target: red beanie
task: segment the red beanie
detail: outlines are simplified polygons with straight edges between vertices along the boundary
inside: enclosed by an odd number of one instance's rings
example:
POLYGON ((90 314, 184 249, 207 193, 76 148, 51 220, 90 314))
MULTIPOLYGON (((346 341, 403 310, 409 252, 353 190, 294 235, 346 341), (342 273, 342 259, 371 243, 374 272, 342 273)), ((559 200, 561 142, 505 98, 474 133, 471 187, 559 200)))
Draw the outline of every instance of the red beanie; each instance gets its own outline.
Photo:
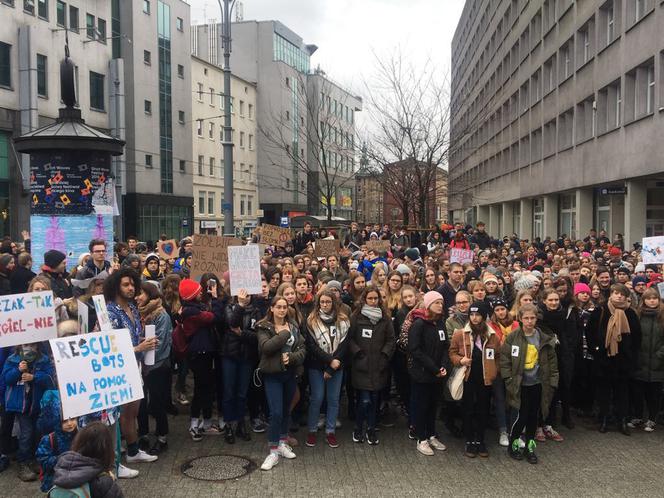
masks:
POLYGON ((194 299, 201 294, 202 290, 201 285, 197 282, 193 280, 189 279, 183 279, 179 285, 179 290, 180 298, 184 301, 190 301, 194 299))
POLYGON ((622 255, 622 251, 617 247, 612 247, 609 251, 610 256, 618 256, 622 255))

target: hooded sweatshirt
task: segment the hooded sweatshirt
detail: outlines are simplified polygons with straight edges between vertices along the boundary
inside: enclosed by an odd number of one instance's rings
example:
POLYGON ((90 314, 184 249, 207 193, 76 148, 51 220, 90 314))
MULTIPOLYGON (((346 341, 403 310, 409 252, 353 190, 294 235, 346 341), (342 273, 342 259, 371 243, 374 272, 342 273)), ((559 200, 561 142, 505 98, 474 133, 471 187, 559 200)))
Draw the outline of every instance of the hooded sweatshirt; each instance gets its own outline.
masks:
POLYGON ((61 455, 55 467, 54 484, 62 488, 71 489, 82 486, 86 483, 89 483, 92 498, 124 498, 123 492, 117 483, 103 468, 101 464, 98 460, 87 457, 73 451, 68 451, 61 455))

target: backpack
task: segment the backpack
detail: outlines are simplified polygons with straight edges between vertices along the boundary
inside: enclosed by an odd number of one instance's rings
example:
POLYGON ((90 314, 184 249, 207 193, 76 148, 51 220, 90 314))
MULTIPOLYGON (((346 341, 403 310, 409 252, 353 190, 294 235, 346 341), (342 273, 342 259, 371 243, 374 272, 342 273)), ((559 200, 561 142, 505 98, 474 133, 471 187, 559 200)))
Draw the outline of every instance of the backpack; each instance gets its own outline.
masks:
POLYGON ((189 342, 184 330, 183 324, 181 320, 176 320, 176 325, 172 332, 172 350, 178 360, 182 360, 186 357, 188 350, 188 342, 189 342))
POLYGON ((426 318, 426 310, 422 308, 415 308, 409 312, 403 322, 402 327, 397 339, 397 347, 404 353, 408 353, 408 335, 414 321, 418 318, 426 318))
POLYGON ((50 498, 91 498, 91 492, 90 488, 89 483, 84 483, 84 484, 75 488, 69 489, 60 487, 56 485, 51 488, 48 492, 47 497, 50 498))

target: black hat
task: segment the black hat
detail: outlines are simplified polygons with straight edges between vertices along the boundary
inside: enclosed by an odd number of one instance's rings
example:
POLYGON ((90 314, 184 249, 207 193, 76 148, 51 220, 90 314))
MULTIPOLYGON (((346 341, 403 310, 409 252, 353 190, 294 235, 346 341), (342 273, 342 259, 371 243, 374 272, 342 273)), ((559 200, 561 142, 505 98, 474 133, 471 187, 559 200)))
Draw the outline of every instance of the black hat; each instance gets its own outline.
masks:
POLYGON ((55 249, 47 251, 44 255, 44 263, 48 268, 54 269, 58 267, 66 258, 65 254, 55 249))
POLYGON ((474 301, 471 305, 469 309, 469 313, 479 313, 486 320, 489 316, 490 312, 489 307, 487 303, 483 301, 474 301))
POLYGON ((495 311, 496 308, 502 306, 508 309, 509 309, 507 303, 503 298, 499 297, 498 298, 492 299, 490 302, 492 311, 495 311))

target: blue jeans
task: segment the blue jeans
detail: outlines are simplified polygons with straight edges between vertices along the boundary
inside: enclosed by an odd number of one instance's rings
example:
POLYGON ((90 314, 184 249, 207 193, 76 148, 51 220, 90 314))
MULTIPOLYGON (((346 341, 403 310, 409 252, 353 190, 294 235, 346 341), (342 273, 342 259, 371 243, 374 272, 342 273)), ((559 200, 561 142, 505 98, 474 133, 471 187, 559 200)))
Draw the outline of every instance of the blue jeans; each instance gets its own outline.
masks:
POLYGON ((506 396, 504 383, 501 377, 497 376, 492 385, 493 389, 493 399, 497 424, 500 431, 507 431, 507 426, 505 396, 506 396))
POLYGON ((317 428, 317 424, 323 399, 327 401, 326 422, 326 434, 335 433, 337 416, 338 418, 340 396, 343 379, 343 370, 336 370, 329 380, 324 380, 324 371, 316 369, 309 369, 310 397, 308 415, 308 426, 309 432, 316 432, 317 428))
POLYGON ((376 422, 378 405, 380 398, 380 391, 356 390, 357 396, 356 423, 356 431, 360 433, 363 432, 365 420, 367 424, 367 430, 372 430, 376 428, 376 422))
POLYGON ((33 443, 35 430, 35 420, 30 414, 18 414, 17 412, 16 417, 19 424, 20 432, 18 440, 19 444, 17 455, 17 460, 22 463, 30 461, 34 458, 34 452, 35 448, 33 443))
POLYGON ((278 446, 280 440, 287 438, 288 432, 290 409, 290 405, 295 393, 296 387, 296 380, 294 372, 287 371, 274 374, 264 373, 264 379, 265 391, 270 413, 270 417, 268 431, 268 440, 270 447, 274 447, 278 446))
POLYGON ((222 357, 221 364, 223 371, 223 412, 225 422, 238 422, 244 419, 246 411, 247 393, 251 377, 251 366, 249 362, 242 359, 237 359, 229 357, 222 357))

